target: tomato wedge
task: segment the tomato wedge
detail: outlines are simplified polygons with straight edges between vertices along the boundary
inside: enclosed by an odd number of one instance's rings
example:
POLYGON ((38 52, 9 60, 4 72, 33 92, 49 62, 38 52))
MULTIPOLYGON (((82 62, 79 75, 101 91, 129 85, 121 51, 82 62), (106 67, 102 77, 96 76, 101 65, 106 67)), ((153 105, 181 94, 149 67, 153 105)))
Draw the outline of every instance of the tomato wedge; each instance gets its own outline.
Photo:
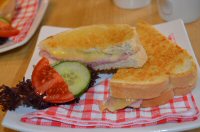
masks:
POLYGON ((17 29, 12 27, 10 24, 3 21, 0 21, 0 37, 6 38, 9 37, 16 35, 19 33, 19 29, 18 31, 17 29))
POLYGON ((73 94, 71 92, 70 93, 66 87, 66 85, 63 85, 63 82, 59 82, 59 83, 54 84, 51 88, 46 91, 46 97, 45 95, 44 100, 48 101, 46 102, 58 103, 62 103, 67 101, 71 101, 71 98, 73 101, 74 97, 73 94))
POLYGON ((50 65, 48 60, 46 58, 42 58, 37 64, 34 69, 32 75, 32 84, 35 89, 35 92, 39 95, 45 95, 43 99, 48 102, 55 103, 63 103, 68 102, 74 100, 74 95, 68 90, 68 86, 65 82, 61 75, 50 65))

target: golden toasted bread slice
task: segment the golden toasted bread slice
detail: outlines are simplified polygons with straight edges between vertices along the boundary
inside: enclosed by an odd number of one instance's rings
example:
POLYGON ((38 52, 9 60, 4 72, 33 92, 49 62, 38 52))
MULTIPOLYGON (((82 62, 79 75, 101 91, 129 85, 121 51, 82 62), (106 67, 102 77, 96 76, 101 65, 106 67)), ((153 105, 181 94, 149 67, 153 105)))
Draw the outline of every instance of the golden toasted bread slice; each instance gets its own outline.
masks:
MULTIPOLYGON (((193 59, 188 52, 179 46, 175 43, 169 40, 152 26, 146 23, 139 23, 136 28, 140 38, 141 42, 145 49, 148 56, 148 60, 146 64, 142 68, 138 69, 133 68, 127 69, 119 69, 110 82, 111 90, 111 96, 121 98, 147 99, 148 99, 160 96, 162 92, 166 89, 171 88, 178 88, 176 87, 188 88, 192 82, 196 83, 197 74, 197 70, 196 65, 193 59)), ((196 85, 192 85, 191 89, 196 85)))
POLYGON ((96 69, 105 69, 125 67, 141 67, 147 61, 147 56, 145 51, 141 44, 137 34, 136 29, 128 25, 124 24, 116 24, 112 25, 94 25, 76 28, 72 30, 63 32, 56 35, 48 38, 44 40, 40 43, 40 48, 45 52, 44 56, 47 52, 52 58, 60 60, 72 60, 81 61, 89 64, 96 69))

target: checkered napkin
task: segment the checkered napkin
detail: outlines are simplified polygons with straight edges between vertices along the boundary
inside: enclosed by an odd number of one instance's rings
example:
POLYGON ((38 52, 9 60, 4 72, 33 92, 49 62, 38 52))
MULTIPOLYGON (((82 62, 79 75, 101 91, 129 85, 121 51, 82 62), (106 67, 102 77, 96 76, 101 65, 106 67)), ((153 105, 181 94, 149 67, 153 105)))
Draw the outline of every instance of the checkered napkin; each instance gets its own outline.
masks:
POLYGON ((108 98, 109 94, 109 81, 108 79, 89 89, 85 94, 81 96, 79 103, 68 105, 63 105, 56 107, 51 107, 44 110, 41 110, 24 115, 21 119, 22 122, 38 125, 53 126, 61 127, 80 128, 128 128, 135 127, 148 126, 170 122, 178 122, 191 121, 197 119, 199 115, 199 111, 196 105, 192 93, 185 96, 180 96, 175 98, 171 100, 166 104, 158 107, 144 108, 136 109, 128 108, 114 112, 105 111, 101 113, 99 109, 99 104, 103 101, 108 98))
POLYGON ((12 26, 15 27, 20 30, 20 32, 17 36, 11 37, 11 41, 12 40, 16 43, 18 43, 24 40, 26 37, 33 22, 37 13, 37 12, 39 5, 39 0, 16 0, 17 5, 16 12, 16 13, 12 21, 12 26))

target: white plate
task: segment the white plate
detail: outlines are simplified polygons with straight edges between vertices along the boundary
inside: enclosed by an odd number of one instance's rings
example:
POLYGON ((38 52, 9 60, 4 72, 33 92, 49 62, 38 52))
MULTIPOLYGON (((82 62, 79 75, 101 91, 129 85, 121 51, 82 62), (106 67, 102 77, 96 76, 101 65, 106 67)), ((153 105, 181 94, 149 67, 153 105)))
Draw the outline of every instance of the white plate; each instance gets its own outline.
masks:
POLYGON ((0 46, 0 53, 2 53, 10 50, 21 46, 26 44, 31 37, 32 37, 40 23, 43 17, 48 6, 48 4, 49 0, 40 0, 39 3, 39 7, 37 13, 33 22, 28 32, 28 34, 24 40, 18 43, 13 43, 15 42, 10 41, 4 45, 4 44, 0 46))
MULTIPOLYGON (((32 132, 40 132, 44 131, 53 132, 57 131, 58 132, 71 132, 69 131, 78 132, 94 131, 97 132, 104 131, 104 132, 108 131, 113 132, 120 132, 122 129, 111 129, 113 128, 107 129, 102 128, 94 129, 84 129, 72 128, 50 127, 33 125, 20 122, 20 120, 21 116, 28 112, 34 111, 34 110, 30 108, 21 107, 14 111, 8 111, 2 123, 3 126, 13 129, 21 131, 32 132)), ((174 33, 177 42, 190 53, 194 57, 197 64, 198 64, 193 51, 186 31, 183 23, 182 20, 175 20, 177 21, 172 21, 170 22, 157 25, 156 26, 157 29, 167 36, 172 33, 174 33)), ((200 118, 196 120, 188 122, 180 123, 169 123, 147 127, 131 128, 123 128, 123 132, 124 131, 176 131, 187 130, 195 128, 200 127, 200 118)), ((37 44, 38 44, 38 42, 49 36, 60 32, 66 30, 66 28, 60 28, 47 26, 43 26, 40 32, 37 44)), ((25 76, 26 78, 30 78, 33 69, 32 69, 34 64, 40 59, 38 46, 37 45, 25 76)), ((200 78, 198 78, 198 81, 196 89, 192 92, 196 100, 197 104, 197 105, 200 109, 200 78)), ((199 65, 198 68, 198 75, 200 74, 199 69, 199 65)))

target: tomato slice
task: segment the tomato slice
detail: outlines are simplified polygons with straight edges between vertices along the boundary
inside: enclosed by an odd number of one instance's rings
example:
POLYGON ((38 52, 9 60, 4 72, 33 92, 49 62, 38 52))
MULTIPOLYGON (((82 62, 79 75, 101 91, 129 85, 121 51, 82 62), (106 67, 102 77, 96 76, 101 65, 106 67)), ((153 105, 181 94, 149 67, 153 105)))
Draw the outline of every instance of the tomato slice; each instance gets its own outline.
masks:
POLYGON ((13 36, 18 34, 19 33, 19 29, 18 31, 17 29, 12 27, 10 24, 3 21, 0 21, 0 37, 5 37, 5 38, 13 36))
POLYGON ((71 101, 75 98, 73 94, 69 91, 68 86, 65 82, 61 75, 50 65, 48 60, 46 58, 42 58, 37 64, 34 69, 32 75, 32 84, 35 89, 35 92, 40 95, 46 94, 43 99, 48 102, 57 103, 62 103, 71 101))
POLYGON ((66 83, 62 81, 62 82, 57 83, 51 87, 51 88, 46 91, 46 96, 44 98, 45 101, 55 103, 59 103, 68 102, 74 99, 74 98, 73 94, 70 93, 63 83, 66 83))

